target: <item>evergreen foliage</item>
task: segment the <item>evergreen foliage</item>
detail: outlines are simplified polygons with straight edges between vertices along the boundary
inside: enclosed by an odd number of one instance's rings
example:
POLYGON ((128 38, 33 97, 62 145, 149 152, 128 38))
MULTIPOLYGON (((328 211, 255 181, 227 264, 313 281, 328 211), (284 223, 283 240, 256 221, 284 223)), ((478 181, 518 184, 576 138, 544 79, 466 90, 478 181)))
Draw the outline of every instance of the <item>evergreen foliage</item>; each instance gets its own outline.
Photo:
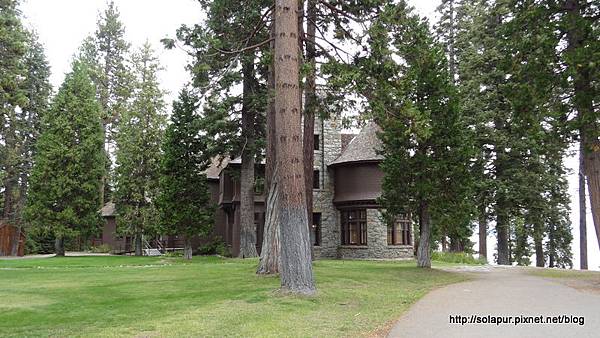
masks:
MULTIPOLYGON (((183 235, 187 241, 185 246, 190 246, 189 239, 197 235, 205 237, 212 231, 214 207, 212 203, 206 176, 204 171, 208 168, 211 158, 208 152, 207 137, 202 134, 206 122, 201 116, 197 115, 198 105, 198 100, 188 89, 183 89, 180 93, 178 101, 174 101, 171 122, 167 128, 162 148, 163 156, 161 161, 160 194, 158 201, 161 223, 165 232, 172 235, 183 235)), ((186 253, 192 248, 186 247, 186 253)))
POLYGON ((469 232, 471 212, 471 207, 468 200, 471 184, 469 173, 467 169, 472 150, 468 140, 456 97, 456 92, 449 75, 442 47, 434 41, 427 22, 421 19, 407 7, 402 5, 389 8, 371 28, 372 58, 366 60, 362 66, 367 76, 365 81, 373 86, 369 104, 382 129, 383 153, 385 158, 381 166, 384 173, 382 202, 390 216, 410 211, 420 223, 419 266, 430 266, 429 250, 430 232, 429 221, 437 228, 446 227, 448 231, 469 232))
POLYGON ((138 52, 133 55, 134 71, 136 78, 134 86, 133 102, 121 117, 117 136, 116 167, 116 179, 115 201, 119 215, 118 220, 119 227, 127 233, 134 235, 136 240, 136 254, 141 255, 142 236, 156 234, 158 225, 158 215, 155 203, 158 192, 158 184, 160 169, 160 148, 163 138, 166 121, 165 104, 163 100, 164 92, 159 88, 158 73, 161 69, 157 58, 147 42, 138 52))
POLYGON ((130 58, 130 43, 125 40, 125 28, 120 19, 120 14, 113 1, 109 1, 103 13, 99 14, 96 31, 84 40, 79 51, 79 58, 87 64, 90 69, 90 75, 96 88, 97 101, 101 104, 102 112, 101 118, 105 137, 105 173, 103 178, 102 205, 106 202, 110 201, 114 183, 113 160, 115 156, 116 141, 119 121, 129 108, 134 89, 132 85, 135 81, 130 58))
POLYGON ((26 219, 41 232, 45 230, 53 234, 57 241, 56 254, 64 254, 64 239, 78 235, 85 239, 96 233, 99 225, 98 200, 103 165, 102 144, 102 130, 99 122, 100 108, 95 98, 95 89, 90 79, 86 65, 76 60, 72 64, 73 69, 66 77, 55 98, 49 111, 43 116, 40 137, 37 143, 35 161, 31 176, 31 182, 26 210, 26 219))

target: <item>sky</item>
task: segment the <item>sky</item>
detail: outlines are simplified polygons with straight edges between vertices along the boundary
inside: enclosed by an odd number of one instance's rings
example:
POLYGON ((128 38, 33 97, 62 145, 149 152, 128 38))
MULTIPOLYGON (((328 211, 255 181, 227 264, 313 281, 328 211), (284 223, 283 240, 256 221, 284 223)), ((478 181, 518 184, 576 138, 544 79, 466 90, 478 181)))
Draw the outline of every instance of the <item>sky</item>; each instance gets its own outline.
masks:
MULTIPOLYGON (((201 7, 196 0, 115 0, 121 19, 125 26, 127 40, 131 42, 133 48, 139 48, 146 40, 154 47, 164 68, 159 77, 162 88, 169 93, 165 101, 169 103, 174 99, 179 91, 191 77, 184 68, 187 62, 187 55, 181 50, 165 50, 159 41, 163 38, 175 36, 175 31, 180 25, 201 22, 203 16, 201 7)), ((52 71, 51 82, 56 90, 64 78, 64 74, 70 70, 71 60, 84 38, 94 33, 98 15, 106 6, 106 0, 23 0, 21 8, 27 27, 36 30, 45 49, 52 71)), ((566 165, 573 171, 569 176, 569 192, 571 196, 571 216, 573 228, 573 256, 575 268, 579 267, 579 225, 577 173, 578 160, 574 157, 566 158, 566 165)), ((600 270, 600 253, 590 213, 588 217, 588 264, 591 269, 600 270)), ((409 0, 419 14, 429 17, 431 23, 437 20, 435 9, 441 0, 409 0)), ((489 256, 495 249, 495 239, 492 234, 488 238, 489 256)), ((588 214, 590 209, 588 204, 588 214)))

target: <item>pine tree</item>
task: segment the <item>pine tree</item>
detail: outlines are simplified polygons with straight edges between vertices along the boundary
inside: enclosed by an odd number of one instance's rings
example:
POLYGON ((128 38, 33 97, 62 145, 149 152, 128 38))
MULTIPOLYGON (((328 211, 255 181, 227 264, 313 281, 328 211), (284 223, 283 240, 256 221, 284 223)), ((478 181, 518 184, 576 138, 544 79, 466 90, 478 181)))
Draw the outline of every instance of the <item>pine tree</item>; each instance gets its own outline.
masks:
POLYGON ((457 96, 449 74, 446 61, 442 47, 434 41, 426 21, 422 20, 403 4, 382 15, 382 20, 371 28, 373 57, 363 65, 368 74, 364 81, 372 85, 370 106, 382 129, 383 153, 385 158, 381 166, 384 173, 382 202, 389 217, 408 212, 418 219, 419 226, 418 267, 430 267, 430 245, 432 225, 447 224, 450 231, 469 224, 471 213, 468 201, 470 183, 467 169, 470 156, 470 147, 465 137, 463 121, 458 107, 457 96))
POLYGON ((532 253, 531 250, 531 244, 529 241, 529 233, 528 229, 525 225, 524 221, 522 217, 517 217, 514 221, 512 228, 513 235, 514 249, 512 250, 512 254, 511 261, 517 262, 517 265, 524 266, 529 266, 531 262, 530 258, 532 253))
POLYGON ((19 1, 11 0, 0 1, 0 141, 0 177, 2 181, 1 187, 3 198, 1 218, 13 221, 15 217, 15 210, 17 202, 20 160, 18 107, 24 107, 27 103, 27 99, 23 84, 26 73, 25 56, 27 52, 27 36, 22 26, 20 14, 18 9, 19 1))
POLYGON ((162 226, 169 233, 175 235, 183 235, 185 239, 184 258, 191 259, 192 255, 191 238, 196 235, 207 236, 212 229, 214 207, 211 203, 211 197, 204 172, 209 165, 211 158, 208 153, 206 138, 201 133, 204 128, 202 118, 196 114, 198 109, 197 98, 193 96, 189 90, 184 89, 180 92, 179 100, 174 102, 171 123, 167 128, 163 145, 163 157, 161 162, 160 195, 158 202, 162 226))
POLYGON ((26 202, 28 183, 35 153, 35 143, 39 136, 41 119, 48 109, 50 95, 51 95, 52 88, 49 82, 50 68, 45 56, 43 46, 38 42, 38 38, 36 32, 28 32, 27 50, 24 63, 27 71, 23 85, 23 89, 27 98, 27 104, 21 108, 17 115, 19 122, 19 147, 20 151, 19 180, 19 189, 17 203, 15 210, 15 217, 19 224, 22 217, 22 212, 26 202))
POLYGON ((79 234, 86 238, 96 231, 100 221, 98 213, 100 183, 102 175, 103 156, 102 147, 102 129, 100 123, 100 108, 95 98, 95 89, 90 79, 86 65, 76 60, 73 64, 72 72, 67 75, 56 96, 48 113, 44 114, 42 121, 41 134, 36 146, 37 152, 30 180, 29 194, 25 214, 26 220, 39 231, 46 230, 53 234, 56 240, 55 254, 64 255, 65 245, 64 240, 79 234))
POLYGON ((300 96, 299 83, 299 70, 298 47, 299 31, 297 14, 298 0, 282 0, 275 7, 275 37, 274 58, 275 92, 274 106, 277 113, 276 124, 276 143, 277 160, 275 171, 280 173, 276 178, 280 195, 277 204, 281 235, 281 285, 283 290, 297 294, 311 295, 315 293, 315 287, 311 261, 311 255, 306 204, 303 156, 302 149, 300 96))
POLYGON ((159 88, 158 73, 161 69, 157 58, 148 42, 137 52, 133 55, 134 69, 136 77, 134 97, 131 106, 121 117, 117 136, 116 169, 116 189, 115 193, 116 203, 119 215, 118 226, 135 237, 135 255, 142 255, 143 234, 151 235, 156 232, 158 224, 158 216, 155 201, 158 191, 158 185, 160 165, 160 148, 166 123, 165 104, 163 100, 164 92, 159 88))
POLYGON ((241 157, 240 186, 240 248, 239 257, 244 258, 257 256, 256 243, 256 226, 254 222, 255 170, 256 158, 262 156, 264 129, 266 99, 268 95, 266 89, 265 63, 267 46, 261 42, 268 38, 268 29, 265 18, 271 13, 271 1, 263 0, 245 1, 244 7, 232 1, 200 1, 207 10, 207 19, 204 24, 193 27, 182 26, 178 31, 178 39, 194 50, 195 57, 190 68, 194 79, 193 85, 208 99, 204 111, 215 123, 205 131, 217 141, 210 144, 210 152, 216 155, 228 155, 232 157, 241 157), (240 38, 240 31, 250 30, 247 35, 240 38), (241 87, 241 93, 231 89, 237 86, 241 87))
POLYGON ((128 108, 133 89, 131 85, 134 81, 129 62, 129 55, 130 44, 125 39, 125 28, 119 17, 119 12, 113 1, 109 1, 104 12, 99 15, 94 35, 87 37, 80 48, 80 59, 88 64, 91 71, 91 76, 97 90, 97 98, 101 105, 102 111, 102 121, 105 137, 105 174, 103 178, 103 188, 101 192, 102 205, 111 199, 111 184, 114 179, 112 175, 112 159, 115 152, 115 143, 118 121, 128 108))

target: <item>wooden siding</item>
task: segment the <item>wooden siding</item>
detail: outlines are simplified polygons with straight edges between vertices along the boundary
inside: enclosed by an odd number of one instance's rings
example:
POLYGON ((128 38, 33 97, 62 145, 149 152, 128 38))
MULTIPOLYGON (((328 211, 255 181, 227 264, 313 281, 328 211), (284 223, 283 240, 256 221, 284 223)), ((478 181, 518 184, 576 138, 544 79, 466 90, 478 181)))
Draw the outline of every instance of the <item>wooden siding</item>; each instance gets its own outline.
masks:
POLYGON ((24 256, 25 244, 25 236, 23 232, 17 227, 8 224, 0 225, 0 256, 12 256, 15 254, 18 256, 24 256), (16 252, 12 252, 16 244, 16 252))
POLYGON ((364 163, 351 163, 339 165, 334 168, 335 172, 335 188, 334 203, 338 204, 365 201, 369 201, 373 202, 381 196, 381 186, 383 177, 383 173, 378 166, 379 162, 366 162, 364 163))

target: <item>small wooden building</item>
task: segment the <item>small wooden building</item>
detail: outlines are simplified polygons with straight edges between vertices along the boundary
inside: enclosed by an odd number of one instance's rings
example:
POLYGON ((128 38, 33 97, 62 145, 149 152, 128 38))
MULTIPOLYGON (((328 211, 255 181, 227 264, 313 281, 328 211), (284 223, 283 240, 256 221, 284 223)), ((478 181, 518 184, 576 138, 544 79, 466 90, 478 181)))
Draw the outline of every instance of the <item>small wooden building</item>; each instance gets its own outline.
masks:
POLYGON ((0 224, 0 256, 24 256, 25 252, 25 235, 21 228, 11 225, 3 223, 5 224, 0 224))

